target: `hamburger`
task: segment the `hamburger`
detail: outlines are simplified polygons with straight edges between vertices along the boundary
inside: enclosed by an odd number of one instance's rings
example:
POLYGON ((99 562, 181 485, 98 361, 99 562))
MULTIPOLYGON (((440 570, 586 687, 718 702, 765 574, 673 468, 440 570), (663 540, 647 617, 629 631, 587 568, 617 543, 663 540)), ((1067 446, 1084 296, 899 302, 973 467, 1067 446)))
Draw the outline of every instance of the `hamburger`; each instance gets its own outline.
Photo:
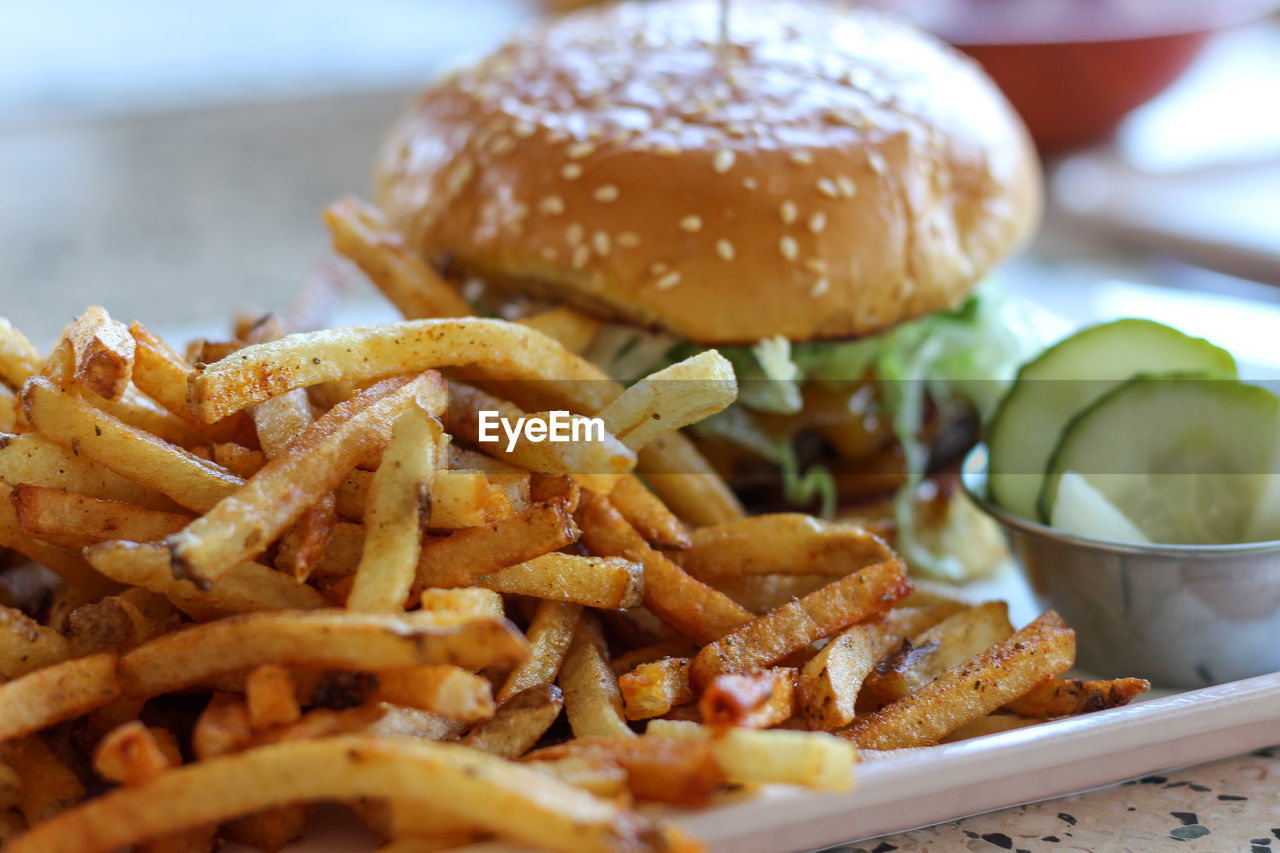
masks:
POLYGON ((586 355, 624 382, 705 348, 717 348, 734 363, 742 388, 740 401, 699 428, 703 449, 751 504, 868 512, 867 501, 892 506, 899 546, 914 564, 950 576, 973 571, 981 556, 962 564, 941 554, 947 538, 971 522, 941 477, 976 438, 976 427, 1025 349, 999 301, 980 282, 1035 228, 1040 206, 1039 167, 1026 131, 1008 103, 976 64, 925 33, 878 13, 812 0, 661 0, 582 10, 521 34, 481 61, 455 71, 424 92, 392 129, 377 162, 375 199, 396 228, 483 311, 509 316, 551 305, 570 305, 603 321, 586 355))

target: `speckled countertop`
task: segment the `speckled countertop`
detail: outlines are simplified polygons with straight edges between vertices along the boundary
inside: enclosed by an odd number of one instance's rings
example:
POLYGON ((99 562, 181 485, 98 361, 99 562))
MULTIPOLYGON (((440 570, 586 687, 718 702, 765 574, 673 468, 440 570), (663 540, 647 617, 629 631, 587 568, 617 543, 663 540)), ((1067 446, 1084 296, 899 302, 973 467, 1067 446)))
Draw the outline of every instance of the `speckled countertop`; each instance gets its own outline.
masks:
MULTIPOLYGON (((228 317, 238 308, 279 309, 322 254, 327 240, 317 217, 321 205, 345 192, 362 192, 367 185, 367 167, 382 130, 409 96, 404 92, 168 114, 160 117, 0 126, 0 297, 0 311, 43 344, 90 301, 104 304, 114 315, 162 327, 228 317)), ((1066 798, 1004 810, 837 849, 842 851, 1049 850, 1148 850, 1169 846, 1188 851, 1280 851, 1280 753, 1270 749, 1066 798)))

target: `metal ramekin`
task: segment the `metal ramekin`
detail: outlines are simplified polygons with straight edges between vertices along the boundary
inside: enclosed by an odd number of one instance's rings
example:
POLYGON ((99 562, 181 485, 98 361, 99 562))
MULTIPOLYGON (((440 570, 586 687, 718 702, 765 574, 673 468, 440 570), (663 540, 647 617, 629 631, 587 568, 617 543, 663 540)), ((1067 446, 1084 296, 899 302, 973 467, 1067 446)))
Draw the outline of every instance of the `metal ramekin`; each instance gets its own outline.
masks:
POLYGON ((1011 514, 988 502, 986 484, 987 452, 981 444, 966 457, 962 471, 963 488, 974 503, 998 522, 1042 607, 1056 609, 1077 632, 1077 661, 1083 669, 1102 676, 1140 676, 1164 686, 1198 687, 1280 671, 1280 541, 1222 546, 1164 545, 1138 546, 1104 542, 1068 534, 1011 514))

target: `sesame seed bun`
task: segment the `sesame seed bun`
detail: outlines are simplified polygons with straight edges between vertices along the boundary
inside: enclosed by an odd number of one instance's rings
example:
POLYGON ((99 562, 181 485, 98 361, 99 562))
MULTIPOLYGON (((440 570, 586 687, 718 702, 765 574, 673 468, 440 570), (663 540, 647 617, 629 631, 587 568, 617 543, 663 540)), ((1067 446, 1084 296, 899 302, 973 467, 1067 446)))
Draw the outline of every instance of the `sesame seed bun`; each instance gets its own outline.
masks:
POLYGON ((392 220, 429 258, 467 277, 577 305, 604 315, 663 329, 704 344, 748 343, 778 334, 796 341, 865 335, 963 301, 975 282, 1027 235, 1039 217, 1039 168, 1026 132, 1007 102, 976 65, 937 40, 893 19, 824 2, 731 0, 728 50, 720 53, 717 0, 662 0, 579 11, 519 37, 474 66, 456 72, 423 94, 394 128, 378 160, 376 199, 392 220))

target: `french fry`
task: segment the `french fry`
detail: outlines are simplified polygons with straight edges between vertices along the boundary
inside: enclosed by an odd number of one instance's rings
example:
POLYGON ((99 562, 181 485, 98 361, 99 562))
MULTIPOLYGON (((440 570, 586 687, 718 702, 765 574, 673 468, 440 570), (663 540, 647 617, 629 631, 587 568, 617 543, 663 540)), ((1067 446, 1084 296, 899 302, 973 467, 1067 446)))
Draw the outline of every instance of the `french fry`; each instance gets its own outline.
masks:
POLYGON ((140 587, 132 587, 122 592, 76 608, 69 616, 67 629, 75 654, 79 656, 121 650, 137 645, 176 628, 181 622, 179 613, 169 601, 161 595, 140 587))
POLYGON ((22 397, 26 418, 44 435, 83 455, 122 476, 159 491, 180 505, 199 512, 205 512, 243 483, 238 478, 181 448, 120 420, 80 399, 62 392, 47 378, 33 377, 23 386, 22 397))
POLYGON ((516 667, 508 676, 497 695, 498 701, 504 703, 517 695, 540 685, 553 683, 558 675, 580 619, 581 609, 579 605, 549 600, 539 601, 527 632, 527 638, 531 649, 528 659, 516 667))
POLYGON ((525 757, 528 762, 558 761, 568 758, 579 758, 615 764, 626 770, 629 790, 638 799, 686 805, 704 805, 724 779, 723 771, 715 760, 710 744, 704 741, 646 736, 640 737, 632 736, 579 738, 565 743, 536 750, 525 757))
POLYGON ((178 509, 178 505, 155 490, 135 482, 36 433, 27 433, 20 435, 0 435, 0 479, 7 483, 54 488, 107 500, 114 500, 162 511, 178 509))
POLYGON ((16 771, 21 780, 22 786, 17 805, 28 823, 33 825, 53 817, 80 802, 85 797, 85 788, 73 770, 64 763, 39 735, 30 735, 23 738, 0 743, 0 757, 16 771))
POLYGON ((568 757, 560 759, 531 762, 528 765, 561 781, 590 792, 600 797, 629 800, 628 775, 624 769, 616 764, 599 761, 588 758, 568 757))
POLYGON ((43 359, 38 349, 4 317, 0 316, 0 382, 12 390, 17 391, 27 379, 39 372, 43 359))
POLYGON ((363 553, 346 606, 353 610, 401 611, 414 580, 421 548, 424 508, 429 505, 431 488, 436 478, 437 454, 441 433, 440 423, 428 413, 412 405, 395 420, 392 437, 371 485, 366 521, 366 534, 363 553))
POLYGON ((264 664, 256 667, 247 675, 245 687, 245 702, 250 726, 256 731, 297 722, 301 715, 301 709, 297 700, 294 680, 287 669, 275 664, 264 664))
POLYGON ((674 638, 647 645, 636 647, 611 659, 611 667, 616 675, 622 676, 643 664, 655 662, 670 658, 691 658, 699 648, 686 639, 674 638))
POLYGON ((670 432, 658 436, 641 448, 638 454, 637 472, 672 511, 679 517, 696 526, 704 526, 725 523, 745 517, 745 510, 724 481, 696 448, 690 439, 679 432, 670 432))
POLYGON ((488 719, 493 716, 495 708, 490 683, 485 679, 453 665, 424 665, 409 668, 384 670, 378 673, 378 686, 374 696, 375 700, 432 712, 448 718, 470 723, 488 719))
POLYGON ((742 673, 774 664, 820 639, 887 609, 909 592, 911 585, 906 579, 902 562, 896 558, 866 568, 832 583, 800 599, 754 619, 704 647, 694 659, 690 669, 690 680, 696 692, 718 675, 724 673, 742 673))
POLYGON ((745 575, 737 577, 719 577, 709 584, 754 614, 761 615, 808 595, 831 582, 830 576, 803 574, 784 575, 745 575))
POLYGON ((252 433, 252 425, 244 414, 237 414, 215 424, 201 425, 189 411, 186 405, 186 389, 193 368, 181 355, 139 323, 135 322, 128 327, 135 344, 135 354, 132 377, 135 386, 171 414, 195 426, 213 440, 223 442, 242 442, 252 433))
POLYGON ((264 452, 260 450, 252 450, 232 442, 215 443, 212 447, 212 457, 214 462, 241 479, 247 479, 257 473, 265 464, 267 460, 264 452))
POLYGON ((665 550, 682 550, 690 547, 691 541, 687 527, 636 477, 632 475, 619 478, 610 494, 610 500, 618 511, 637 532, 654 547, 665 550))
POLYGON ((308 741, 287 741, 171 770, 139 786, 117 789, 41 824, 10 845, 11 853, 106 853, 152 837, 288 803, 366 797, 402 797, 406 790, 426 792, 432 805, 506 837, 545 848, 584 853, 622 849, 670 850, 654 824, 536 771, 462 746, 354 736, 308 741), (165 810, 145 807, 155 801, 174 804, 165 810))
POLYGON ((13 433, 17 428, 17 418, 20 406, 16 396, 6 387, 0 385, 0 433, 13 433))
POLYGON ((69 584, 71 589, 88 601, 118 591, 120 587, 89 566, 80 555, 26 535, 21 528, 16 509, 11 499, 12 489, 0 482, 0 548, 9 548, 27 557, 50 570, 69 584))
POLYGON ((420 605, 423 610, 497 619, 504 618, 504 608, 502 598, 498 593, 488 590, 472 587, 446 589, 434 588, 424 589, 420 596, 420 605))
POLYGON ((664 556, 650 547, 604 496, 585 493, 582 497, 577 516, 582 529, 582 541, 592 553, 601 556, 620 556, 642 564, 644 568, 644 605, 682 634, 700 642, 715 640, 750 619, 750 614, 719 592, 691 577, 664 556))
POLYGON ((601 326, 600 321, 574 308, 566 306, 559 306, 516 320, 520 324, 536 330, 550 337, 575 354, 582 355, 588 351, 601 326))
POLYGON ((853 769, 858 759, 856 750, 844 740, 821 733, 779 730, 762 730, 738 728, 721 729, 682 721, 654 720, 648 724, 646 735, 663 738, 709 741, 716 761, 730 783, 746 785, 789 784, 827 791, 847 791, 852 787, 853 769))
POLYGON ((944 673, 1009 637, 1013 632, 1004 602, 989 602, 982 605, 962 610, 921 632, 912 636, 910 642, 879 664, 865 685, 866 691, 884 705, 915 691, 944 673))
POLYGON ((704 419, 724 409, 737 398, 737 385, 731 363, 715 349, 705 351, 651 374, 632 385, 599 413, 607 431, 616 436, 628 447, 637 450, 650 442, 660 434, 672 431, 704 419))
MULTIPOLYGON (((449 470, 438 472, 432 490, 430 511, 427 526, 433 529, 455 529, 478 526, 508 518, 528 508, 528 500, 512 500, 512 494, 503 483, 491 482, 490 476, 479 470, 449 470)), ((515 489, 518 495, 521 488, 517 485, 515 489)))
POLYGON ((570 511, 560 502, 537 505, 509 519, 484 526, 459 530, 446 537, 424 544, 420 555, 414 591, 430 586, 439 587, 470 585, 477 578, 554 551, 577 540, 580 534, 570 511))
POLYGON ((940 743, 950 743, 1013 730, 1045 722, 1047 718, 1041 717, 1025 717, 1003 713, 994 713, 973 720, 959 727, 941 739, 940 743))
POLYGON ((537 380, 541 391, 562 402, 561 408, 585 412, 599 411, 620 392, 598 368, 569 352, 545 335, 505 321, 477 318, 417 320, 290 335, 279 340, 247 347, 197 373, 189 388, 189 404, 202 422, 210 422, 288 391, 338 379, 361 381, 458 365, 475 365, 493 371, 508 379, 537 380))
POLYGON ((583 616, 578 623, 558 674, 558 683, 564 694, 565 710, 575 737, 634 737, 634 733, 626 723, 622 698, 616 678, 608 665, 604 642, 593 619, 583 616))
POLYGON ((96 570, 113 581, 142 587, 165 596, 179 609, 198 620, 206 620, 232 614, 274 609, 312 609, 327 606, 327 600, 315 588, 299 584, 289 576, 258 563, 248 562, 236 565, 207 590, 201 590, 189 581, 175 579, 172 572, 170 551, 163 545, 114 541, 101 543, 85 550, 85 557, 96 570))
POLYGON ((120 539, 138 542, 155 542, 181 529, 192 520, 192 516, 147 509, 123 502, 99 499, 58 489, 23 484, 16 487, 11 495, 20 528, 24 534, 70 550, 79 550, 106 540, 120 539))
POLYGON ((97 745, 92 759, 94 770, 105 779, 129 785, 141 784, 155 777, 167 769, 182 764, 176 741, 167 729, 150 729, 136 720, 117 727, 106 735, 97 745))
POLYGON ((618 685, 623 698, 627 720, 649 719, 669 713, 674 707, 694 702, 696 698, 688 682, 689 658, 671 657, 642 664, 618 678, 618 685))
POLYGON ((65 660, 73 653, 71 642, 60 632, 42 625, 16 609, 9 607, 0 607, 0 675, 5 679, 13 679, 65 660))
POLYGON ((66 334, 71 349, 73 378, 75 382, 106 400, 115 401, 120 400, 131 381, 135 348, 134 340, 124 325, 111 319, 105 310, 98 306, 90 306, 71 326, 66 334))
POLYGON ((1074 661, 1074 632, 1066 627, 1056 613, 1048 611, 1006 640, 942 675, 913 693, 856 722, 841 732, 861 748, 885 750, 932 744, 974 719, 985 716, 1010 701, 1028 692, 1037 684, 1068 669, 1074 661))
POLYGON ((463 297, 432 270, 417 253, 407 247, 402 236, 390 227, 379 210, 355 198, 345 198, 328 206, 324 212, 324 221, 330 230, 335 251, 353 261, 407 319, 468 316, 474 312, 463 297))
POLYGON ((906 637, 919 633, 959 609, 961 605, 936 605, 922 608, 897 608, 889 613, 849 628, 831 639, 803 668, 797 680, 797 703, 807 726, 815 730, 828 730, 849 724, 854 720, 857 699, 864 682, 884 656, 899 646, 906 637))
POLYGON ((434 612, 396 615, 322 610, 314 611, 277 611, 237 615, 174 632, 148 642, 120 657, 119 672, 124 692, 143 698, 193 686, 221 674, 269 663, 285 666, 322 667, 373 671, 426 664, 451 663, 470 669, 517 664, 529 653, 522 635, 509 623, 485 619, 464 619, 434 612))
POLYGON ((560 688, 550 683, 541 683, 512 695, 499 705, 491 718, 475 727, 462 741, 465 745, 505 758, 514 759, 523 756, 543 735, 559 715, 563 705, 563 695, 560 688))
POLYGON ((305 510, 300 519, 283 537, 288 540, 292 561, 292 574, 299 583, 305 583, 320 563, 325 549, 338 522, 335 494, 331 492, 324 495, 314 504, 305 510))
POLYGON ((391 420, 416 399, 425 411, 439 412, 445 401, 440 375, 432 373, 382 382, 329 412, 227 500, 220 503, 167 542, 174 556, 174 574, 208 582, 262 551, 318 497, 333 490, 352 467, 389 441, 391 420))
POLYGON ((892 552, 882 540, 862 528, 847 524, 827 522, 798 512, 756 516, 727 524, 699 528, 691 533, 691 547, 675 556, 685 570, 698 579, 711 583, 720 578, 748 575, 774 575, 807 574, 843 577, 855 571, 891 558, 892 552), (769 547, 760 547, 766 541, 769 547))
POLYGON ((736 726, 750 728, 769 728, 786 721, 794 714, 794 690, 796 670, 788 668, 775 668, 740 674, 733 673, 717 675, 707 683, 698 700, 698 708, 703 720, 709 724, 736 726))
POLYGON ((478 586, 506 594, 516 594, 575 603, 602 609, 619 610, 636 606, 641 602, 643 591, 643 566, 619 557, 586 557, 553 552, 477 578, 475 582, 478 586))
POLYGON ((117 658, 109 653, 59 662, 0 685, 0 742, 22 737, 59 722, 80 716, 109 703, 122 694, 117 671, 117 658))
POLYGON ((1035 686, 1031 691, 1007 703, 1003 710, 1025 717, 1053 718, 1080 714, 1124 706, 1150 688, 1150 683, 1144 679, 1124 678, 1105 680, 1085 680, 1055 676, 1035 686))

